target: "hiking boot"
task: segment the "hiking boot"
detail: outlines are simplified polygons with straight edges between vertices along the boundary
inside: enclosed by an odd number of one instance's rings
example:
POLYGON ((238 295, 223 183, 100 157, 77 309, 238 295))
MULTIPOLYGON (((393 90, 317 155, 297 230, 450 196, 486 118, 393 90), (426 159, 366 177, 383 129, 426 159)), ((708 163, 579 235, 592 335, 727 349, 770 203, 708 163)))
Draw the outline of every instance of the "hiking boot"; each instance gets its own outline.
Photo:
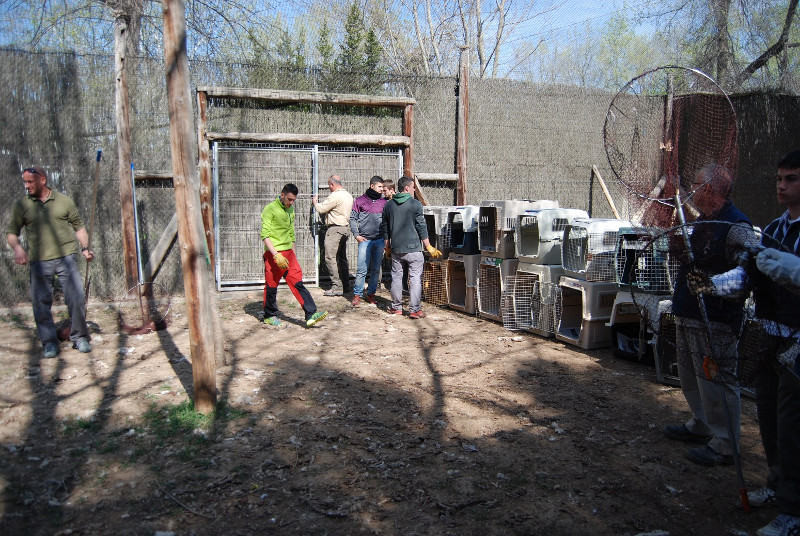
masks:
POLYGON ((703 444, 708 442, 712 437, 709 435, 702 435, 693 433, 687 428, 685 424, 675 424, 671 425, 667 425, 663 430, 664 436, 669 439, 678 441, 703 444))
POLYGON ((775 502, 776 500, 775 491, 768 487, 764 487, 757 490, 749 492, 747 495, 750 506, 755 507, 761 507, 775 502))
POLYGON ((60 350, 58 344, 50 342, 44 345, 43 357, 48 359, 57 357, 60 350))
POLYGON ((415 312, 410 313, 409 317, 412 319, 421 319, 427 317, 426 313, 420 310, 415 312))
POLYGON ((367 294, 365 297, 366 301, 370 304, 372 305, 376 305, 377 304, 376 299, 374 294, 367 294))
POLYGON ((325 319, 329 313, 326 311, 316 312, 309 316, 306 320, 306 326, 311 327, 325 319))
POLYGON ((796 536, 800 535, 800 517, 785 514, 781 514, 776 517, 767 525, 755 531, 757 536, 796 536))
POLYGON ((282 323, 280 319, 275 316, 272 316, 264 318, 263 323, 272 326, 278 327, 282 325, 282 323))
POLYGON ((717 452, 712 448, 707 445, 703 447, 688 449, 685 456, 691 461, 698 464, 711 467, 721 465, 733 465, 733 455, 724 455, 717 452))
POLYGON ((325 291, 323 295, 329 297, 342 296, 343 294, 342 290, 337 288, 333 288, 326 291, 325 291))
POLYGON ((79 352, 84 353, 88 353, 92 350, 91 346, 89 342, 86 338, 78 338, 73 344, 73 348, 77 348, 79 352))
POLYGON ((387 313, 390 315, 402 315, 403 313, 402 307, 401 309, 388 308, 390 309, 387 309, 387 313))
POLYGON ((351 303, 352 306, 354 307, 358 307, 360 304, 361 300, 361 296, 357 295, 355 295, 351 303))

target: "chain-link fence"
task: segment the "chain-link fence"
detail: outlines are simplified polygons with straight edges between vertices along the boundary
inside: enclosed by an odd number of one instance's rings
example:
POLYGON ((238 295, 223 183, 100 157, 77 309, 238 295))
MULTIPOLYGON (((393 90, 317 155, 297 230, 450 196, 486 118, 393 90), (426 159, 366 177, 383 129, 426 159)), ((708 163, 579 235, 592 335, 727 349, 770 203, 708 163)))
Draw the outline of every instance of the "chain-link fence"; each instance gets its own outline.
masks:
MULTIPOLYGON (((98 147, 105 151, 100 173, 96 222, 92 244, 97 256, 92 266, 92 297, 110 300, 125 293, 114 102, 113 57, 34 53, 5 50, 0 51, 0 102, 5 103, 0 119, 0 167, 7 194, 0 199, 0 221, 7 225, 14 200, 24 194, 20 178, 21 168, 41 164, 50 174, 51 186, 74 198, 85 220, 89 219, 92 198, 94 159, 98 147)), ((590 210, 594 216, 611 216, 608 205, 590 172, 596 164, 620 207, 626 206, 605 158, 602 129, 611 94, 569 86, 540 85, 517 81, 472 79, 469 88, 467 203, 477 204, 486 199, 557 199, 562 206, 590 210)), ((354 92, 414 97, 414 170, 419 173, 455 173, 458 80, 451 77, 403 77, 388 75, 374 84, 352 73, 338 76, 318 70, 289 71, 254 65, 191 61, 192 86, 230 86, 347 93, 354 92)), ((781 212, 774 200, 774 165, 779 154, 796 148, 797 138, 791 124, 800 113, 800 97, 765 94, 733 96, 739 123, 739 175, 733 199, 758 225, 764 225, 781 212)), ((323 105, 257 107, 230 102, 214 112, 216 122, 233 131, 308 133, 401 134, 399 113, 370 110, 335 110, 323 105)), ((169 172, 171 163, 164 67, 160 61, 129 58, 132 152, 135 169, 169 172)), ((136 185, 143 263, 175 211, 172 188, 144 183, 136 185)), ((14 264, 12 251, 4 246, 0 271, 0 305, 7 306, 28 301, 28 269, 14 264)), ((155 280, 176 293, 183 289, 177 248, 173 246, 155 280)), ((424 183, 425 194, 430 204, 447 205, 454 203, 454 182, 424 183)), ((252 206, 254 219, 262 207, 252 206)), ((356 178, 356 185, 369 178, 365 176, 356 178)))

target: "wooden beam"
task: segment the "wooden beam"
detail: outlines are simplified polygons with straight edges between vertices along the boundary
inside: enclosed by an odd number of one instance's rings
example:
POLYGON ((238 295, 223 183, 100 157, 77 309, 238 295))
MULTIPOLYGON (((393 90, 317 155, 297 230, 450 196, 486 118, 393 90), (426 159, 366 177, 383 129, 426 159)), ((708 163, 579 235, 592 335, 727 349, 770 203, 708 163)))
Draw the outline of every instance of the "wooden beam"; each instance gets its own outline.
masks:
POLYGON ((212 274, 216 275, 214 220, 213 222, 212 173, 210 147, 209 140, 206 135, 207 125, 207 94, 203 92, 197 92, 198 104, 198 164, 200 185, 200 208, 212 274))
POLYGON ((413 173, 413 104, 409 104, 405 108, 403 116, 403 135, 410 141, 404 152, 403 159, 404 175, 411 177, 413 173))
POLYGON ((188 61, 186 54, 186 38, 185 7, 182 0, 163 0, 163 17, 164 61, 166 72, 167 90, 170 125, 170 139, 178 229, 189 332, 193 378, 194 410, 207 415, 215 410, 217 395, 215 380, 215 353, 220 348, 214 340, 221 332, 212 296, 216 294, 210 291, 207 246, 202 230, 196 154, 196 138, 192 123, 188 61))
POLYGON ((244 88, 199 86, 196 91, 205 93, 208 98, 219 98, 246 99, 273 102, 324 104, 342 106, 354 106, 404 108, 415 103, 414 98, 353 94, 345 94, 283 90, 244 88))
POLYGON ((167 225, 158 242, 150 255, 147 263, 143 268, 143 280, 150 283, 154 279, 161 267, 168 251, 177 236, 178 228, 178 223, 177 214, 173 214, 172 218, 167 225))
POLYGON ((458 88, 457 148, 457 159, 456 166, 459 179, 456 190, 456 201, 457 205, 466 205, 467 180, 467 159, 468 137, 468 124, 469 102, 468 97, 469 75, 469 48, 463 45, 461 49, 458 88))
POLYGON ((408 137, 402 136, 368 135, 322 134, 261 133, 231 132, 224 133, 216 132, 206 132, 206 140, 229 141, 247 141, 267 143, 287 143, 345 145, 368 146, 403 147, 410 147, 411 141, 408 137))
POLYGON ((141 171, 134 171, 134 181, 153 180, 159 180, 170 181, 174 178, 171 171, 150 171, 145 170, 141 171))
POLYGON ((424 207, 429 205, 428 201, 418 180, 416 176, 414 176, 414 182, 416 190, 416 197, 424 207))
POLYGON ((419 181, 434 182, 455 182, 459 180, 459 174, 429 173, 417 173, 416 176, 419 181))
POLYGON ((137 286, 139 281, 133 194, 133 183, 131 173, 132 160, 129 109, 129 101, 126 36, 128 29, 126 20, 122 15, 115 17, 114 26, 115 108, 116 118, 116 129, 118 153, 118 169, 121 215, 121 223, 123 258, 126 289, 130 290, 137 286))

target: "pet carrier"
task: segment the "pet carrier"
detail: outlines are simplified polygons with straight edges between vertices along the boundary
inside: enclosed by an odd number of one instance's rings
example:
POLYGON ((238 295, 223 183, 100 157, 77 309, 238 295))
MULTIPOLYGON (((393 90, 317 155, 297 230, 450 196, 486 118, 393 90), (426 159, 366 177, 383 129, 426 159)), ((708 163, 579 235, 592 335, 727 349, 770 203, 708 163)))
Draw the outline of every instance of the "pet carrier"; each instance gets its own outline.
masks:
POLYGON ((451 253, 447 261, 447 272, 449 299, 450 308, 474 315, 477 311, 476 300, 477 296, 478 268, 481 259, 481 255, 462 255, 451 253))
POLYGON ((479 234, 479 246, 482 254, 490 254, 495 257, 509 259, 515 257, 514 233, 517 223, 518 216, 528 210, 532 210, 548 208, 558 208, 558 202, 551 200, 508 200, 504 201, 484 201, 479 208, 478 230, 479 234))
POLYGON ((597 282, 589 281, 563 276, 560 281, 556 305, 557 328, 556 333, 557 339, 580 347, 584 349, 592 349, 610 346, 611 340, 611 328, 606 324, 609 320, 618 289, 617 283, 597 282))
POLYGON ((423 206, 423 213, 427 228, 429 240, 431 245, 441 251, 444 256, 451 251, 451 236, 450 227, 448 221, 448 214, 453 208, 449 206, 423 206))
POLYGON ((643 292, 648 293, 671 294, 672 290, 672 283, 677 275, 679 267, 677 260, 669 255, 668 246, 668 240, 662 236, 663 231, 655 228, 634 227, 619 229, 614 263, 616 275, 616 281, 622 285, 629 286, 631 292, 643 292))
POLYGON ((517 258, 522 262, 547 265, 561 265, 561 248, 565 227, 577 218, 589 218, 587 212, 578 209, 562 208, 554 208, 550 209, 528 210, 518 216, 515 237, 517 258))
POLYGON ((528 331, 546 337, 553 337, 555 333, 555 305, 559 279, 564 273, 563 268, 559 265, 534 264, 520 261, 518 268, 518 275, 523 273, 535 278, 536 284, 532 299, 531 310, 532 320, 528 331))
POLYGON ((479 266, 477 294, 478 300, 478 311, 480 317, 502 322, 501 303, 501 298, 505 285, 506 277, 516 275, 518 264, 518 259, 505 259, 487 256, 481 256, 481 261, 479 266))
POLYGON ((593 218, 575 220, 564 229, 564 237, 562 247, 562 265, 569 276, 589 281, 604 282, 616 282, 616 271, 614 267, 614 261, 618 238, 618 231, 622 228, 629 228, 633 225, 625 220, 593 218))
POLYGON ((468 206, 462 206, 452 207, 447 216, 447 222, 450 232, 450 238, 451 252, 464 255, 480 254, 480 249, 478 243, 478 226, 479 206, 470 205, 468 206))
MULTIPOLYGON (((611 343, 614 355, 619 358, 650 364, 653 364, 653 350, 651 342, 656 335, 647 328, 650 324, 644 320, 638 306, 644 302, 645 297, 633 297, 630 290, 618 290, 612 309, 610 320, 607 325, 611 328, 611 343)), ((653 299, 668 299, 670 296, 660 296, 653 299)), ((646 310, 643 314, 648 314, 646 310)))

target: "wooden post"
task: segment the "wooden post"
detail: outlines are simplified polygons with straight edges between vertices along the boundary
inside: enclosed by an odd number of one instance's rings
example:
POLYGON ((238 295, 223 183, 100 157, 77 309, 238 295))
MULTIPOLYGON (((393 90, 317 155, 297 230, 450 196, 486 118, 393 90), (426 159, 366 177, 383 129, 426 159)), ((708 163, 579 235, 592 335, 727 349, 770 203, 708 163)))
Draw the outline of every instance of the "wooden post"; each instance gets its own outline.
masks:
POLYGON ((206 243, 202 228, 196 161, 196 150, 191 113, 188 64, 186 53, 186 37, 185 8, 183 0, 163 0, 164 26, 164 55, 170 124, 170 135, 178 231, 189 329, 193 377, 194 405, 195 411, 205 414, 212 412, 216 406, 215 357, 216 311, 212 310, 212 297, 208 290, 209 272, 209 260, 206 243))
POLYGON ((212 187, 212 173, 209 141, 206 136, 207 128, 207 106, 208 98, 206 92, 198 91, 197 96, 199 121, 198 126, 198 148, 200 184, 200 197, 203 226, 208 249, 212 274, 215 274, 215 242, 213 222, 213 201, 211 197, 212 187))
POLYGON ((129 111, 129 98, 126 61, 127 57, 126 34, 128 30, 127 22, 123 16, 116 16, 114 23, 114 30, 115 42, 114 48, 115 80, 115 99, 116 127, 118 154, 118 171, 121 211, 123 258, 125 277, 126 291, 132 289, 138 285, 138 262, 136 245, 133 194, 133 185, 131 175, 131 141, 129 111))
POLYGON ((404 152, 403 164, 404 168, 404 175, 411 177, 413 177, 413 104, 409 104, 404 107, 403 122, 403 135, 409 139, 409 144, 404 152))
POLYGON ((467 167, 468 117, 469 107, 468 96, 469 74, 469 48, 462 45, 460 59, 459 80, 458 103, 457 144, 457 173, 459 177, 456 194, 456 201, 457 205, 466 205, 467 178, 467 167))

